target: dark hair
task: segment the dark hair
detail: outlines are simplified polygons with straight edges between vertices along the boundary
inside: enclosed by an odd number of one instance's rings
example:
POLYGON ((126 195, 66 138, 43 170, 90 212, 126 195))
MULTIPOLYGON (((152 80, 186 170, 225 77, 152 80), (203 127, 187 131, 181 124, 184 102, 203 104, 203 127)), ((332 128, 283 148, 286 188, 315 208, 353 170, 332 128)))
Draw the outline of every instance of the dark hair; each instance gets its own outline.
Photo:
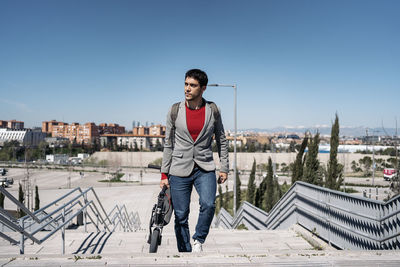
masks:
POLYGON ((207 86, 208 82, 208 78, 206 73, 203 71, 199 69, 190 69, 192 70, 187 71, 185 75, 185 79, 189 77, 194 79, 198 81, 201 87, 206 86, 207 86))

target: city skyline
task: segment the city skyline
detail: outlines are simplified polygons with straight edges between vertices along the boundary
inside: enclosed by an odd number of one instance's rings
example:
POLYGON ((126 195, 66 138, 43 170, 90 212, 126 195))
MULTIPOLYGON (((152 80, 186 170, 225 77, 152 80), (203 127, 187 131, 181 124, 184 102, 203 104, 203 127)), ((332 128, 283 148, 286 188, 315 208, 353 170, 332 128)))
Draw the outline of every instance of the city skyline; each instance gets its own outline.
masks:
MULTIPOLYGON (((133 122, 164 124, 169 106, 183 99, 183 78, 186 70, 196 67, 203 69, 208 73, 210 83, 238 84, 238 129, 260 128, 265 129, 286 126, 301 126, 330 125, 337 111, 341 126, 386 127, 395 128, 395 118, 399 117, 398 104, 400 97, 400 51, 398 30, 400 22, 397 12, 400 7, 399 1, 253 1, 249 3, 240 1, 204 1, 200 4, 194 1, 145 1, 83 1, 1 1, 0 6, 0 108, 1 120, 24 120, 26 127, 40 126, 42 121, 56 120, 60 121, 86 123, 113 122, 131 128, 133 122)), ((205 91, 205 98, 214 101, 220 106, 226 129, 233 129, 233 92, 230 88, 209 88, 205 91)))

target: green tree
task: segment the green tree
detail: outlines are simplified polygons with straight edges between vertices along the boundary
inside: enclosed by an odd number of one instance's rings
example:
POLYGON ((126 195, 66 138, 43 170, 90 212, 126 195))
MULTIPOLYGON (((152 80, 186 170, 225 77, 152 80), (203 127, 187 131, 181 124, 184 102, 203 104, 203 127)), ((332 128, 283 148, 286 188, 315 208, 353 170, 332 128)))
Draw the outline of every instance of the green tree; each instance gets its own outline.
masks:
POLYGON ((226 184, 226 190, 224 196, 225 194, 224 204, 223 202, 224 206, 223 205, 224 209, 228 210, 230 199, 228 187, 228 184, 226 184))
MULTIPOLYGON (((22 187, 21 183, 20 185, 19 183, 19 190, 18 199, 21 204, 24 205, 24 199, 25 201, 24 193, 22 187)), ((20 218, 24 216, 25 216, 25 212, 21 209, 19 207, 18 212, 20 218)))
POLYGON ((252 204, 254 204, 255 196, 255 192, 256 188, 255 181, 256 163, 255 158, 253 161, 253 164, 249 179, 247 189, 246 201, 252 204))
POLYGON ((266 177, 264 177, 262 181, 256 191, 254 205, 259 208, 262 209, 264 209, 264 198, 266 187, 266 177))
POLYGON ((40 201, 38 187, 36 184, 35 189, 35 205, 34 209, 35 211, 40 209, 40 201))
POLYGON ((268 213, 270 211, 275 203, 274 202, 274 194, 275 188, 273 174, 273 172, 272 161, 270 157, 268 160, 268 167, 266 179, 266 187, 264 199, 265 199, 265 209, 268 213))
POLYGON ((221 185, 218 185, 218 193, 219 193, 218 197, 219 201, 218 210, 219 212, 222 208, 223 206, 224 208, 223 194, 221 185))
POLYGON ((265 142, 262 147, 262 152, 266 152, 267 150, 267 145, 265 142))
POLYGON ((284 174, 288 174, 289 172, 289 167, 286 163, 282 163, 281 166, 281 172, 284 174))
POLYGON ((359 168, 357 163, 354 159, 351 163, 351 168, 354 173, 358 172, 359 168))
POLYGON ((321 173, 319 171, 319 166, 320 164, 318 158, 318 152, 320 139, 319 137, 319 133, 318 133, 316 134, 315 134, 314 138, 310 138, 310 141, 308 145, 308 150, 307 157, 305 162, 305 166, 302 180, 308 183, 317 185, 321 186, 323 185, 323 181, 321 173))
POLYGON ((241 181, 239 176, 239 172, 237 170, 236 172, 236 210, 238 210, 240 206, 241 200, 241 188, 240 190, 241 185, 241 181))
POLYGON ((295 141, 291 141, 289 145, 288 152, 295 152, 295 145, 296 145, 295 141))
POLYGON ((273 189, 273 203, 272 207, 276 205, 275 204, 279 201, 283 194, 280 186, 277 179, 275 177, 273 180, 274 191, 273 189))
POLYGON ((248 149, 248 152, 255 152, 256 150, 256 148, 254 142, 251 142, 248 149))
POLYGON ((327 168, 326 187, 335 190, 339 190, 343 180, 343 167, 338 162, 337 157, 339 142, 339 121, 337 113, 335 115, 335 121, 333 125, 332 124, 330 143, 330 156, 327 168))
POLYGON ((363 158, 359 159, 359 164, 363 167, 364 171, 364 176, 370 176, 372 173, 371 168, 373 163, 372 158, 368 156, 364 156, 363 158))
POLYGON ((163 151, 163 147, 159 139, 157 137, 156 142, 156 146, 155 144, 156 151, 163 151))
POLYGON ((308 140, 308 136, 305 136, 305 137, 303 140, 298 153, 295 160, 292 171, 292 184, 293 184, 297 181, 301 180, 303 176, 304 159, 303 154, 304 156, 304 152, 307 146, 308 140))

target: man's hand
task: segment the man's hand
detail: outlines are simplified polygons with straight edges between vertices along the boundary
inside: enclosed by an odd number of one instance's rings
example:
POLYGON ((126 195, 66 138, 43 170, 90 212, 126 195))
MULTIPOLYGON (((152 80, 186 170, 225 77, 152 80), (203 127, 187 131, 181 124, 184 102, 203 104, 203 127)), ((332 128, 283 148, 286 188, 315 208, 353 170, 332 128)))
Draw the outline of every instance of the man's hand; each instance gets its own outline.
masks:
POLYGON ((169 189, 169 184, 168 179, 164 179, 160 181, 160 188, 164 188, 163 187, 165 184, 169 189))
POLYGON ((224 172, 221 172, 219 173, 218 184, 224 183, 228 178, 228 174, 224 172))

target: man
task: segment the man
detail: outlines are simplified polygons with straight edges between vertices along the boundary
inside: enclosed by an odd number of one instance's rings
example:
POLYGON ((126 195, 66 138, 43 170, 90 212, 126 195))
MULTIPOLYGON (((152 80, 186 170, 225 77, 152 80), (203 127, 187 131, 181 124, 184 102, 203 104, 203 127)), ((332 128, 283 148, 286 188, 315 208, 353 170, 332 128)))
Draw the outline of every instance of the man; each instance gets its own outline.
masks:
POLYGON ((194 186, 199 195, 200 211, 193 240, 193 252, 202 252, 202 246, 208 234, 215 210, 216 184, 215 164, 213 159, 212 144, 214 134, 217 145, 220 159, 219 183, 224 183, 228 177, 229 166, 228 147, 220 114, 218 109, 214 103, 206 101, 202 96, 207 87, 208 79, 206 73, 198 69, 192 69, 185 74, 185 100, 172 106, 167 117, 166 132, 162 166, 161 170, 162 174, 160 186, 170 186, 175 215, 175 232, 179 252, 192 252, 188 222, 189 209, 191 192, 194 186))

